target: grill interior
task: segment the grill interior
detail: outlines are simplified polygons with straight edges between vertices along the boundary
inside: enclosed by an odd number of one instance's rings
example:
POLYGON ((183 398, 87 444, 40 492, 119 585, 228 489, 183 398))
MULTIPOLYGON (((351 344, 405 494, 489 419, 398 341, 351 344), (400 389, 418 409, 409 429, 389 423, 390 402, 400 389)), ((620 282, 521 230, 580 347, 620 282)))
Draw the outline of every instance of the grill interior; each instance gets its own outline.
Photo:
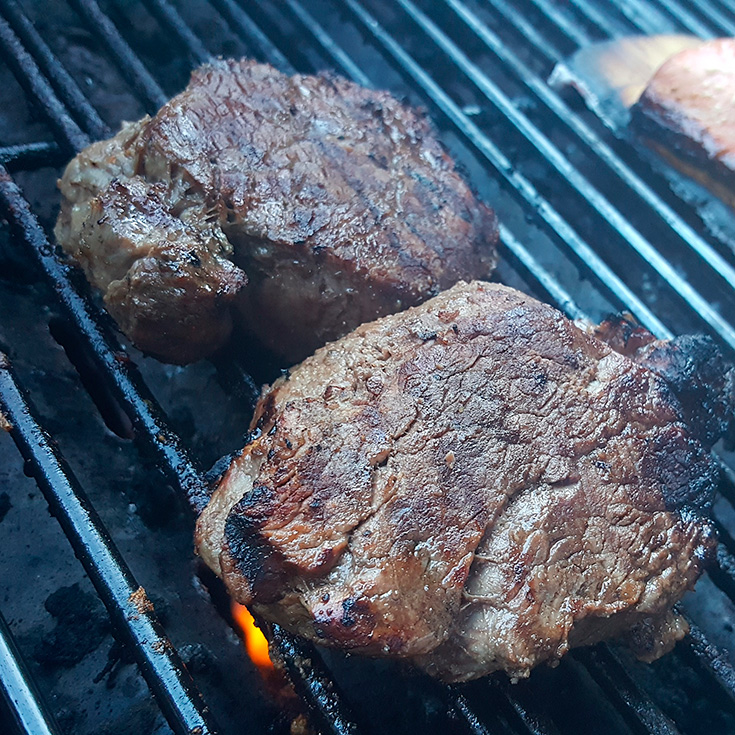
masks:
POLYGON ((9 438, 0 438, 0 514, 3 542, 0 636, 0 682, 12 704, 0 714, 3 731, 98 733, 182 733, 289 732, 293 715, 306 712, 315 730, 326 732, 542 733, 735 731, 735 657, 727 651, 735 623, 735 460, 721 451, 723 481, 714 512, 721 538, 716 563, 682 605, 693 632, 672 654, 647 667, 611 644, 573 652, 555 670, 543 667, 517 686, 498 675, 459 687, 443 687, 392 663, 364 661, 318 651, 277 629, 272 632, 299 698, 285 701, 260 679, 222 615, 221 589, 192 559, 189 503, 199 505, 208 485, 202 469, 240 445, 258 383, 274 378, 278 366, 246 347, 241 354, 184 369, 163 367, 124 344, 77 274, 57 259, 49 234, 59 205, 54 182, 72 153, 159 106, 185 85, 191 68, 213 55, 256 57, 287 72, 332 69, 364 85, 385 88, 429 109, 449 150, 502 221, 502 259, 495 278, 552 303, 571 316, 597 319, 624 308, 660 337, 692 331, 710 333, 732 357, 735 352, 735 215, 694 186, 667 171, 584 106, 573 93, 556 93, 545 82, 557 62, 590 41, 634 33, 687 32, 709 38, 735 33, 735 3, 658 1, 446 0, 314 0, 177 2, 70 0, 68 4, 0 0, 0 46, 6 64, 0 70, 0 201, 5 219, 0 230, 0 343, 15 365, 0 360, 0 400, 25 463, 21 464, 9 438))

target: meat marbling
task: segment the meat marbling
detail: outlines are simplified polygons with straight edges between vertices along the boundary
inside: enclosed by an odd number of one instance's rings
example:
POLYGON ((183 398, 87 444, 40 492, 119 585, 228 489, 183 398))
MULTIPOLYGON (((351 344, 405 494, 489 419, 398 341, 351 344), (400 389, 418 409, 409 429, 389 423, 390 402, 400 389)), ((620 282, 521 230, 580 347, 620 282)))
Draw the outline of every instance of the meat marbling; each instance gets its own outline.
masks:
POLYGON ((494 265, 497 223, 491 210, 475 198, 436 139, 429 121, 385 92, 369 90, 335 76, 285 76, 269 66, 249 61, 219 60, 194 71, 189 86, 152 117, 127 125, 113 139, 92 144, 71 162, 59 184, 64 199, 55 232, 60 245, 82 266, 122 329, 140 348, 167 361, 185 363, 211 354, 227 340, 235 320, 270 347, 293 363, 361 323, 421 302, 462 279, 487 277, 494 265))
POLYGON ((310 639, 365 654, 408 658, 435 676, 452 681, 470 679, 500 668, 519 678, 540 662, 558 660, 571 646, 624 636, 641 658, 655 659, 687 631, 671 608, 697 580, 716 543, 707 516, 717 474, 708 449, 728 423, 717 407, 727 403, 732 417, 733 374, 707 339, 698 347, 702 362, 723 367, 722 377, 702 405, 685 410, 674 392, 687 396, 684 381, 673 387, 644 363, 648 360, 673 376, 679 361, 666 359, 667 345, 622 324, 576 325, 554 309, 504 286, 477 282, 458 285, 422 305, 363 326, 317 352, 263 392, 252 423, 253 438, 228 469, 197 525, 197 546, 202 558, 222 577, 231 593, 262 617, 310 639), (684 419, 697 422, 704 439, 696 438, 684 419))

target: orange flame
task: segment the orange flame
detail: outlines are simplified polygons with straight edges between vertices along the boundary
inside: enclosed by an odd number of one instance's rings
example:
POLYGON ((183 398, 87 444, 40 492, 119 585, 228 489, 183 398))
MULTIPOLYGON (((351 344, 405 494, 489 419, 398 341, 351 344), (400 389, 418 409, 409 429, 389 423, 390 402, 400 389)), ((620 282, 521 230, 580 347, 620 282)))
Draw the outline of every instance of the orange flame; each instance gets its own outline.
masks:
POLYGON ((268 649, 268 643, 265 637, 261 631, 256 625, 252 616, 246 607, 232 600, 231 611, 234 619, 243 634, 247 652, 253 663, 260 669, 272 669, 273 665, 270 659, 268 649))

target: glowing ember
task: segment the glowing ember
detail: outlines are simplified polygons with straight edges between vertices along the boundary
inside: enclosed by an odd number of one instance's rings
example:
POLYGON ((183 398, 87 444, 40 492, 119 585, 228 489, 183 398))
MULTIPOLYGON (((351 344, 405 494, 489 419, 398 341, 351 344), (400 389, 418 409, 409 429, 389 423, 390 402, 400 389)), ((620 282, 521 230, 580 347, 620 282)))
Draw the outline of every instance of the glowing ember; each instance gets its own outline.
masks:
POLYGON ((256 626, 252 616, 246 607, 232 600, 231 608, 232 614, 235 621, 242 632, 249 657, 256 666, 262 669, 272 669, 273 665, 269 657, 267 640, 259 628, 256 626))

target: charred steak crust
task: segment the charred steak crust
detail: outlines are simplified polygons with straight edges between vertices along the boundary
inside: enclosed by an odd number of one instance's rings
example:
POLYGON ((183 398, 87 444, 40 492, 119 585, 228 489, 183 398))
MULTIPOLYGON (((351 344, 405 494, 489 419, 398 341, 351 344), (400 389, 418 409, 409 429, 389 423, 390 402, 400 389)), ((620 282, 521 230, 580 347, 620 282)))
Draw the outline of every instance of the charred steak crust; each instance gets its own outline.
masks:
POLYGON ((55 235, 65 250, 83 267, 91 283, 103 292, 107 307, 133 341, 144 350, 172 362, 187 362, 210 354, 229 337, 233 315, 270 348, 295 361, 361 323, 423 301, 462 279, 487 277, 494 266, 497 224, 492 210, 477 201, 438 142, 428 119, 386 93, 366 89, 333 75, 287 77, 267 65, 234 60, 213 62, 195 71, 188 87, 153 116, 125 126, 115 138, 92 145, 71 161, 60 183, 63 200, 55 235))
POLYGON ((683 335, 670 340, 658 340, 648 330, 634 323, 629 315, 617 315, 590 329, 592 333, 618 351, 661 376, 679 401, 684 420, 693 435, 709 450, 723 436, 730 445, 735 438, 735 371, 712 339, 705 335, 683 335))
POLYGON ((731 205, 735 203, 733 192, 733 175, 735 171, 735 134, 732 123, 732 100, 735 93, 735 39, 725 38, 707 42, 674 55, 656 73, 632 110, 632 125, 648 144, 672 164, 713 191, 718 196, 731 205))
POLYGON ((539 661, 558 658, 571 646, 633 631, 632 642, 643 656, 656 657, 684 633, 670 608, 697 579, 714 542, 709 524, 699 513, 710 504, 716 475, 708 453, 683 424, 680 404, 662 378, 578 327, 555 310, 507 287, 476 282, 458 285, 421 306, 365 325, 322 349, 264 391, 252 424, 256 437, 232 463, 197 525, 197 546, 204 560, 221 575, 234 596, 264 617, 308 638, 369 654, 411 657, 433 675, 449 680, 469 679, 499 668, 522 677, 539 661))

